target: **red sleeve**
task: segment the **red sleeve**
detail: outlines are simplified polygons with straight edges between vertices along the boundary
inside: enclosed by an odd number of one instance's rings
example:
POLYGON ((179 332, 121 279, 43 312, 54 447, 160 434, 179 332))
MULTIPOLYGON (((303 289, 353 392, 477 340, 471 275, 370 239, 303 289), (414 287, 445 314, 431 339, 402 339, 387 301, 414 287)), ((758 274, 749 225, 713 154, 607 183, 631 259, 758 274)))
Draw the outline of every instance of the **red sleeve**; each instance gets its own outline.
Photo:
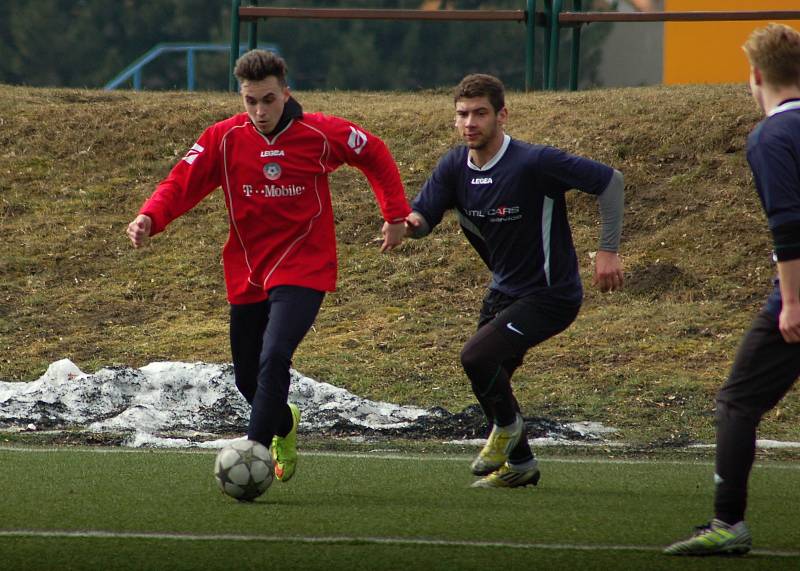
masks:
POLYGON ((396 163, 385 143, 377 137, 359 126, 341 118, 329 116, 321 116, 326 124, 326 129, 331 145, 332 155, 336 161, 346 163, 362 171, 370 183, 385 221, 395 223, 404 220, 411 211, 405 195, 404 189, 396 163))
POLYGON ((172 169, 168 176, 160 182, 154 192, 141 208, 139 213, 149 216, 152 220, 151 236, 161 232, 171 222, 192 208, 211 192, 220 186, 220 152, 214 125, 206 130, 180 161, 172 169))

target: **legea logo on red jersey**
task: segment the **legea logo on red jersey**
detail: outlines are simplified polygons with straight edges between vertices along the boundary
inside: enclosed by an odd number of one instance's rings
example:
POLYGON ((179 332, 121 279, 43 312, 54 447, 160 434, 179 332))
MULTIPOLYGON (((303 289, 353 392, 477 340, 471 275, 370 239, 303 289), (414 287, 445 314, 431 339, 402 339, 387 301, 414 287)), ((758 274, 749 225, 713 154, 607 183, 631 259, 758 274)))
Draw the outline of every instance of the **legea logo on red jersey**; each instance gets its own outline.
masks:
POLYGON ((195 143, 187 153, 182 159, 182 160, 186 162, 190 165, 196 160, 200 153, 204 152, 204 147, 196 143, 195 143))
POLYGON ((366 145, 368 140, 366 134, 350 125, 351 132, 348 139, 348 146, 353 149, 356 154, 360 154, 366 145))

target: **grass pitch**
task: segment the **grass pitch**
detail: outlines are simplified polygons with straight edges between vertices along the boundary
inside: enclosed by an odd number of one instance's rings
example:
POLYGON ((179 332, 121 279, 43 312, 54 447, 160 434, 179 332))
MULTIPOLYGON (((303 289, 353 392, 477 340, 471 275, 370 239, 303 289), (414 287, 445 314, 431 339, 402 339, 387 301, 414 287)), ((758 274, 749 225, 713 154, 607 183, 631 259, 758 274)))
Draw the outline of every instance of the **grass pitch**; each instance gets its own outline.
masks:
POLYGON ((660 554, 661 547, 682 537, 710 516, 713 467, 707 463, 676 461, 621 461, 584 458, 541 457, 542 481, 538 487, 512 490, 470 489, 469 457, 435 454, 393 455, 302 453, 297 476, 288 485, 277 482, 255 503, 241 504, 219 493, 212 475, 213 453, 85 448, 36 449, 0 448, 6 492, 0 507, 0 568, 17 570, 150 569, 452 569, 523 568, 572 569, 712 569, 796 569, 800 563, 797 505, 800 471, 797 463, 763 462, 754 469, 748 518, 757 551, 740 560, 670 558, 660 554))

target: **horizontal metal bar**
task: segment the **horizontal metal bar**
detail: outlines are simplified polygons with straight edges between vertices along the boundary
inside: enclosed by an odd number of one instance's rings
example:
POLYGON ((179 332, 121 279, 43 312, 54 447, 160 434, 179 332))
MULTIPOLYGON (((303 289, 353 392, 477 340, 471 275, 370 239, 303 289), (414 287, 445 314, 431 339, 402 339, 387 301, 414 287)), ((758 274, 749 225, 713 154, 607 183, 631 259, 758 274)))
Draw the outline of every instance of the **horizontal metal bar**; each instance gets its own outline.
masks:
POLYGON ((318 19, 355 19, 378 20, 419 20, 452 21, 509 21, 526 22, 526 10, 434 10, 392 9, 359 9, 291 8, 244 6, 239 8, 239 15, 241 20, 253 20, 261 18, 295 18, 318 19))
POLYGON ((792 11, 740 11, 736 12, 708 11, 680 12, 639 12, 631 13, 609 12, 562 12, 559 16, 559 23, 570 24, 577 24, 599 22, 649 22, 672 21, 697 22, 704 21, 748 21, 771 20, 791 20, 800 19, 800 10, 792 11))

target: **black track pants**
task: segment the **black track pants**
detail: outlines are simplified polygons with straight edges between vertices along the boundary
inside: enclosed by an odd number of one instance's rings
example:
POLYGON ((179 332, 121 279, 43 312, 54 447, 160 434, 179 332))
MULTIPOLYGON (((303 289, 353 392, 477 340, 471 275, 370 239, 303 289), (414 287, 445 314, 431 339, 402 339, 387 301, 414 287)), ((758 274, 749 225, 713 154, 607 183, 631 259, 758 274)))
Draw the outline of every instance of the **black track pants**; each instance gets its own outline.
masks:
MULTIPOLYGON (((531 296, 515 299, 491 289, 484 299, 477 331, 465 345, 461 354, 462 365, 490 425, 494 423, 503 426, 512 423, 520 408, 512 390, 510 380, 515 370, 520 366, 527 351, 537 345, 565 330, 577 317, 581 305, 567 303, 540 296, 531 296)), ((533 457, 527 441, 527 435, 523 432, 523 437, 510 455, 511 463, 523 463, 533 457)))
POLYGON ((719 391, 717 397, 717 411, 715 517, 733 525, 744 518, 747 499, 747 485, 755 454, 756 429, 763 415, 774 407, 788 391, 800 375, 800 344, 790 344, 785 342, 779 330, 776 318, 768 312, 761 312, 756 318, 740 344, 729 378, 719 391))
POLYGON ((252 407, 247 437, 270 447, 273 435, 285 436, 291 428, 291 414, 287 404, 290 380, 290 369, 294 352, 314 322, 324 298, 324 292, 296 286, 278 286, 269 291, 269 300, 253 304, 231 305, 230 337, 236 386, 252 407))

